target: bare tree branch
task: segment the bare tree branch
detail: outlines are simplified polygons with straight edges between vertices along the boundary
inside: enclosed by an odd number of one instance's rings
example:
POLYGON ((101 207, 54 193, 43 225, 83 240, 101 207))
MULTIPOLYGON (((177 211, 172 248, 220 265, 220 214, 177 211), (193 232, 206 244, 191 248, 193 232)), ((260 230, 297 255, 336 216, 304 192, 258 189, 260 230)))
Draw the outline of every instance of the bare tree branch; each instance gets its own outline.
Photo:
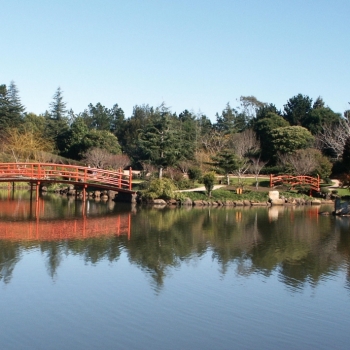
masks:
POLYGON ((325 148, 327 148, 333 151, 336 159, 340 159, 342 156, 346 140, 350 137, 350 123, 349 119, 342 118, 338 124, 334 125, 329 124, 323 125, 322 130, 317 136, 317 142, 321 144, 325 148))

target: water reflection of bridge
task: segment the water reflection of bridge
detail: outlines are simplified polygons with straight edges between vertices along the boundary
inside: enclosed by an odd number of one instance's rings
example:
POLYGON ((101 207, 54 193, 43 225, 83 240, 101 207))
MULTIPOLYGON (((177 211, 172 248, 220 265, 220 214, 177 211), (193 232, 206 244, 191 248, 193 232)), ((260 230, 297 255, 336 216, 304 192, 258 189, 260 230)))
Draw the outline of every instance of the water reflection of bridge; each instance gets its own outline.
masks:
POLYGON ((8 200, 0 202, 0 239, 16 241, 36 241, 34 240, 46 241, 72 239, 82 239, 110 235, 125 235, 130 239, 131 221, 131 214, 129 211, 111 215, 97 216, 92 213, 87 213, 89 206, 89 202, 82 203, 81 212, 77 215, 60 218, 51 214, 54 208, 43 200, 34 203, 30 201, 22 200, 8 200))
POLYGON ((125 213, 119 215, 108 217, 90 217, 74 218, 63 220, 39 220, 10 222, 4 221, 0 221, 0 239, 15 241, 47 241, 91 238, 95 237, 117 235, 115 236, 126 235, 130 240, 131 224, 131 213, 125 213))

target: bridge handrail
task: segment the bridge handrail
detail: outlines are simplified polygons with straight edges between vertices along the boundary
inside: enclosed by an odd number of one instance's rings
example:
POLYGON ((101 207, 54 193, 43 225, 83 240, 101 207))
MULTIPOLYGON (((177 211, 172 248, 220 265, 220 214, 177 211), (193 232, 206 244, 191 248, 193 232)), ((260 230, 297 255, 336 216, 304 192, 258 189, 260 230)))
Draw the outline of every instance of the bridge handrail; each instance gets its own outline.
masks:
POLYGON ((320 178, 318 174, 317 177, 302 175, 294 176, 296 175, 276 175, 270 174, 270 187, 275 187, 273 186, 277 183, 288 183, 292 185, 292 187, 296 186, 297 185, 308 184, 313 190, 320 191, 320 178))
POLYGON ((32 180, 66 180, 67 178, 71 181, 92 184, 104 184, 114 186, 112 187, 124 188, 132 190, 132 169, 129 167, 129 175, 127 180, 122 169, 118 171, 87 167, 83 166, 48 163, 29 163, 23 162, 21 163, 0 163, 0 178, 13 179, 18 180, 18 177, 31 179, 32 180))

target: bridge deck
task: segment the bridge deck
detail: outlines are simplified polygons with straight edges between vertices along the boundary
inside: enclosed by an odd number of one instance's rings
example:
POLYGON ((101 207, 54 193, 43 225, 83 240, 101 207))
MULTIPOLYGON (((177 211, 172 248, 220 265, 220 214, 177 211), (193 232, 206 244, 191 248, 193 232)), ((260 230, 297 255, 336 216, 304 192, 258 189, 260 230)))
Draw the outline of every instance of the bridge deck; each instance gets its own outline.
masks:
POLYGON ((135 193, 132 190, 132 172, 130 167, 129 172, 129 176, 125 176, 123 170, 116 171, 93 168, 73 165, 67 165, 48 163, 0 163, 0 182, 28 182, 40 184, 47 183, 67 183, 76 185, 84 188, 91 187, 95 187, 130 193, 135 193))

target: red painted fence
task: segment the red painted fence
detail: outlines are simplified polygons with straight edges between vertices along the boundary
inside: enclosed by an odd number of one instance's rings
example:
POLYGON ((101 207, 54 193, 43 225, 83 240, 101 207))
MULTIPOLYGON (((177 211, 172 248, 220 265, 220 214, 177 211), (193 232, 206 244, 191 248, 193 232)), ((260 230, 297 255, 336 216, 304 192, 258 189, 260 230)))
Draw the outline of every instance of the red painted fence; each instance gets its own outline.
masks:
POLYGON ((311 187, 309 188, 316 191, 320 191, 320 180, 319 176, 315 177, 307 176, 303 176, 281 175, 272 175, 271 173, 270 178, 270 187, 273 187, 279 184, 287 184, 291 185, 292 189, 294 186, 301 185, 307 185, 311 187))

